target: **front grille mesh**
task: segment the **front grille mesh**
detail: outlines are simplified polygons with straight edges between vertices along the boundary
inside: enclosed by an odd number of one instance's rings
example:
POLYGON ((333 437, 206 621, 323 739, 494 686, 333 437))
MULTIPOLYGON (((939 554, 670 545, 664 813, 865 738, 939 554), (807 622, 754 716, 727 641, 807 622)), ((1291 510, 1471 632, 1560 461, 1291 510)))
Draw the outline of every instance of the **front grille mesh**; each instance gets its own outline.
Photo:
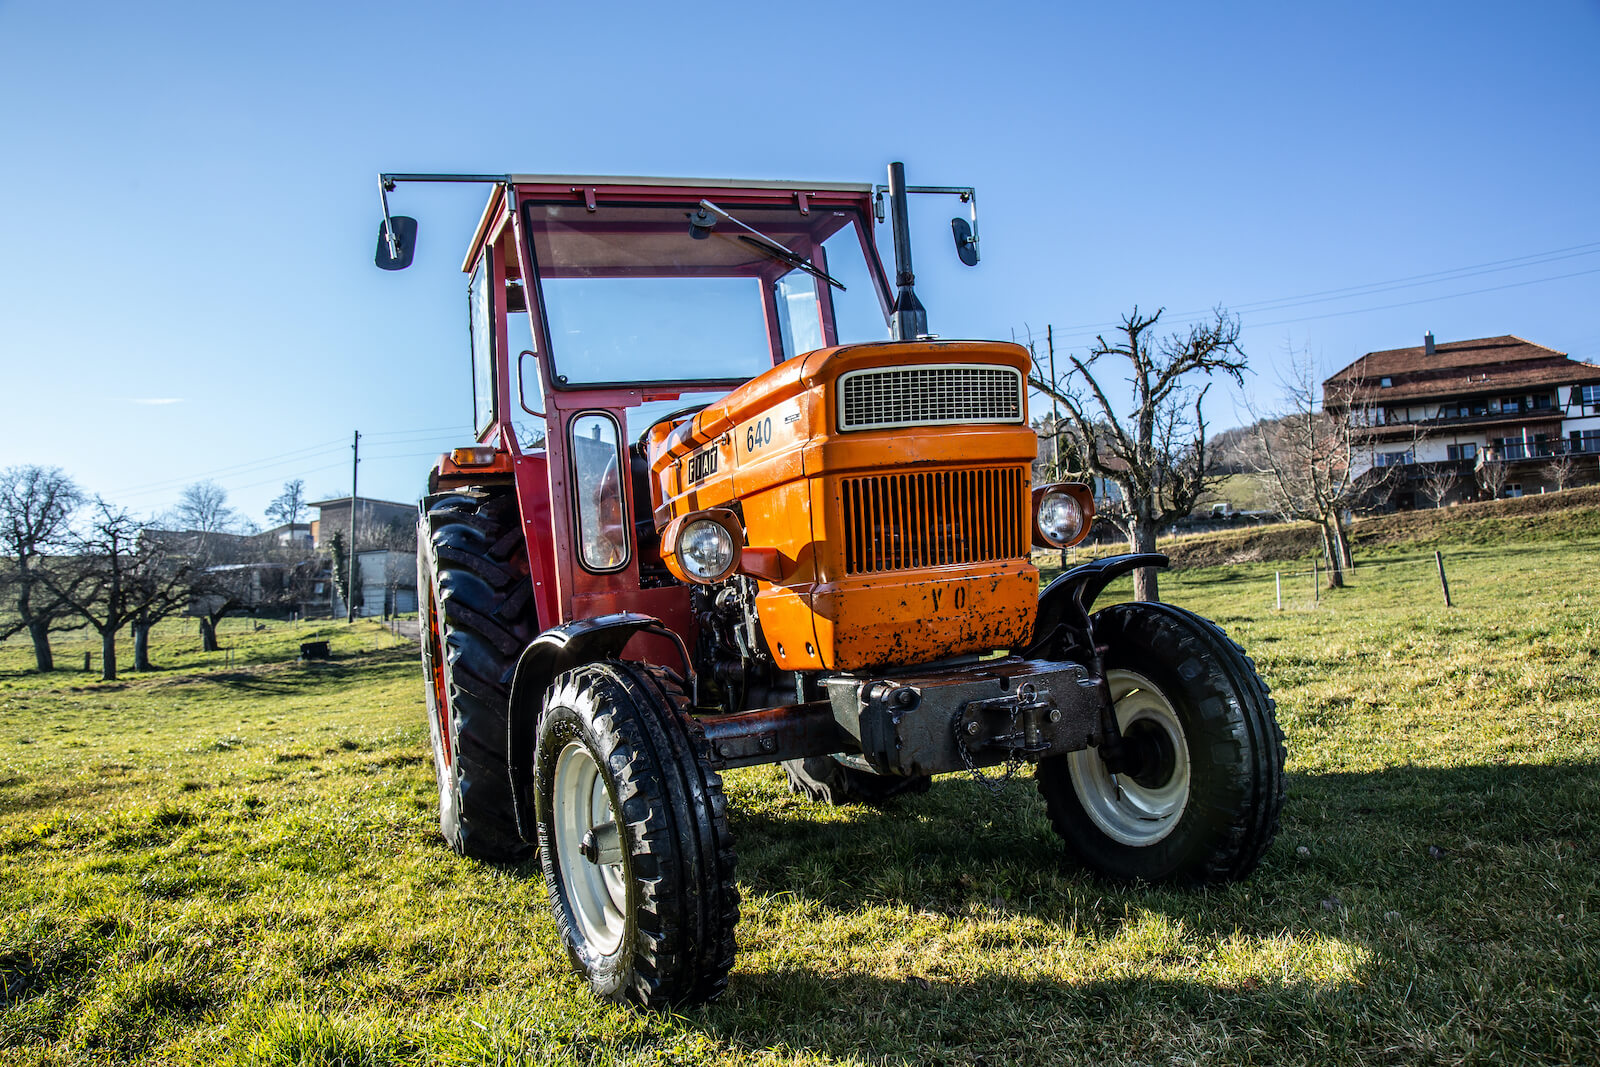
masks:
POLYGON ((840 430, 847 430, 931 424, 1017 422, 1023 421, 1022 380, 1017 369, 1003 366, 933 365, 928 366, 863 370, 841 377, 840 430))
POLYGON ((1031 501, 1027 468, 1011 466, 845 478, 842 483, 845 574, 856 574, 1023 558, 1027 554, 1030 537, 1028 506, 1031 501))

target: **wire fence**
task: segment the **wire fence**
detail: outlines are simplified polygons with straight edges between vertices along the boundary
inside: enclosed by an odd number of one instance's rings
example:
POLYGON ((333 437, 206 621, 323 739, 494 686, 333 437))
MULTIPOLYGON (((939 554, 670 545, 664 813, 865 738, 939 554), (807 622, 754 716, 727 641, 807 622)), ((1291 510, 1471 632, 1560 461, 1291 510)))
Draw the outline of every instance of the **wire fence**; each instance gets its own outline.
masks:
MULTIPOLYGON (((1259 606, 1270 611, 1294 611, 1318 608, 1333 590, 1328 567, 1321 556, 1277 562, 1257 561, 1230 566, 1206 566, 1198 574, 1186 569, 1160 571, 1159 580, 1163 593, 1204 589, 1210 591, 1259 589, 1259 606)), ((1386 587, 1415 586, 1415 594, 1450 608, 1456 605, 1458 591, 1451 586, 1453 569, 1476 560, 1504 556, 1504 550, 1476 550, 1463 548, 1450 551, 1432 550, 1414 557, 1363 562, 1358 556, 1340 569, 1340 581, 1343 588, 1355 589, 1380 583, 1386 587)), ((1052 570, 1064 563, 1064 570, 1105 555, 1102 551, 1079 554, 1072 549, 1035 556, 1035 560, 1052 570)))

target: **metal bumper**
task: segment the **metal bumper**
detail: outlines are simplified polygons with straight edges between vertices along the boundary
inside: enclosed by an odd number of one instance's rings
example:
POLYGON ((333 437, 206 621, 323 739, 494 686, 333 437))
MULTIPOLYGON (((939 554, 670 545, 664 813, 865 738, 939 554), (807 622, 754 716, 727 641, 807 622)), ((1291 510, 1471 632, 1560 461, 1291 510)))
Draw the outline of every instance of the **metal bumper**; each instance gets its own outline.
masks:
POLYGON ((939 773, 999 763, 1011 759, 1033 761, 1096 745, 1102 710, 1101 681, 1080 664, 1007 658, 936 673, 897 675, 879 678, 835 678, 825 681, 836 726, 856 743, 863 757, 880 773, 905 775, 939 773))
POLYGON ((940 773, 995 764, 1014 759, 1032 761, 1097 745, 1102 715, 1101 681, 1080 664, 1009 657, 935 672, 874 677, 840 676, 824 680, 829 700, 722 716, 707 716, 699 720, 712 766, 719 769, 836 753, 859 753, 879 773, 905 775, 940 773))

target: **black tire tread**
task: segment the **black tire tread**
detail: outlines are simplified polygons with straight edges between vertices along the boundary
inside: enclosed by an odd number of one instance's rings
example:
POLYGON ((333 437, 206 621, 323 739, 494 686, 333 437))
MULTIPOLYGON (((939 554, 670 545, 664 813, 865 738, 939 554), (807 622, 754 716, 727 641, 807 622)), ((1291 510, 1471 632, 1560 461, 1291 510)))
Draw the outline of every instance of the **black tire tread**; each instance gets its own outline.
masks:
POLYGON ((431 501, 419 524, 420 569, 431 583, 438 607, 453 738, 454 766, 446 772, 436 752, 436 771, 453 774, 457 800, 455 826, 440 828, 448 843, 460 854, 491 862, 518 862, 531 852, 517 831, 508 768, 507 703, 517 656, 532 638, 534 628, 524 610, 532 593, 515 502, 508 494, 479 495, 453 494, 431 501))

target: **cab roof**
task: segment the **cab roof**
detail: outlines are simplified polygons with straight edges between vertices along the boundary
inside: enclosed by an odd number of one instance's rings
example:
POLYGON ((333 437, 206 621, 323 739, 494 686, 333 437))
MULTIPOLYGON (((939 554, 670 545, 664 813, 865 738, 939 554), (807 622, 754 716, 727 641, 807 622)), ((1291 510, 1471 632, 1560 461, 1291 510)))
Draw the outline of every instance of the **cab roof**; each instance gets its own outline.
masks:
POLYGON ((619 190, 636 189, 689 192, 699 190, 749 191, 755 193, 831 194, 835 197, 866 200, 872 196, 875 188, 871 183, 856 183, 630 176, 507 174, 503 182, 495 185, 473 234, 462 267, 463 273, 470 273, 486 233, 500 207, 506 185, 529 188, 530 192, 545 189, 569 195, 598 195, 601 190, 611 193, 619 190))

